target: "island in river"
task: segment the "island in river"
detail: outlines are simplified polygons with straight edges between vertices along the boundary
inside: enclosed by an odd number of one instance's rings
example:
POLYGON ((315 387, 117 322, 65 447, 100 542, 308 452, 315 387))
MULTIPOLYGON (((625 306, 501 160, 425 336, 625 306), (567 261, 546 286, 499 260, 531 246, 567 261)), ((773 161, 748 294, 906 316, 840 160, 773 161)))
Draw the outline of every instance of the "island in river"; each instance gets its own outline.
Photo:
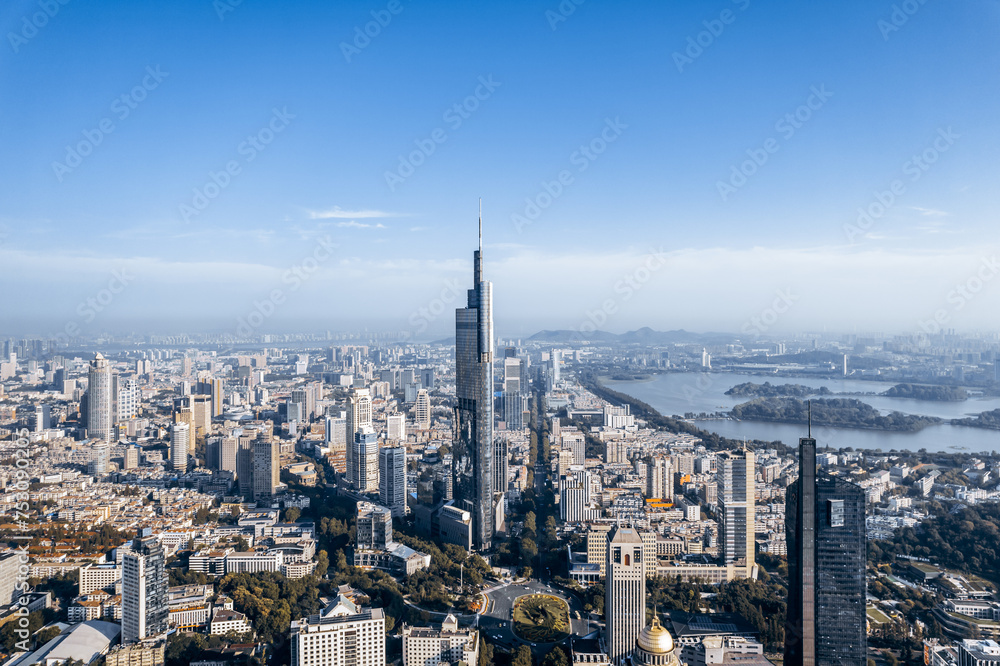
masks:
MULTIPOLYGON (((884 415, 868 404, 852 398, 822 398, 811 401, 811 416, 813 425, 894 431, 915 432, 927 426, 943 423, 941 418, 907 414, 894 411, 884 415)), ((735 406, 731 413, 734 419, 799 424, 807 423, 809 419, 809 403, 792 397, 760 398, 735 406)))

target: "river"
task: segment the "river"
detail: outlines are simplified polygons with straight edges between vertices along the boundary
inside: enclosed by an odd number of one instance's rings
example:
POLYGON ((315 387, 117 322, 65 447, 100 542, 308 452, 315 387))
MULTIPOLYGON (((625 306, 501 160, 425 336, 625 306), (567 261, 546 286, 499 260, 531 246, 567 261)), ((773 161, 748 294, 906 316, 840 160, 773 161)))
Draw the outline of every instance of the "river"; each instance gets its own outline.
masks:
MULTIPOLYGON (((602 380, 608 387, 642 400, 665 415, 682 415, 689 412, 702 413, 726 412, 750 398, 724 395, 727 390, 743 382, 782 384, 801 384, 817 389, 824 386, 834 393, 855 393, 882 392, 891 387, 892 383, 860 380, 725 373, 668 373, 654 376, 651 380, 629 381, 602 380)), ((887 451, 894 449, 941 451, 1000 451, 1000 431, 948 425, 935 425, 916 432, 892 432, 830 427, 813 427, 813 434, 819 445, 840 448, 880 449, 887 451)), ((885 413, 892 411, 950 419, 976 415, 981 412, 1000 408, 1000 397, 977 397, 959 402, 928 401, 870 395, 826 397, 854 397, 885 413)), ((736 439, 780 440, 787 445, 795 445, 799 437, 805 436, 805 426, 764 422, 700 419, 694 422, 703 429, 736 439)))

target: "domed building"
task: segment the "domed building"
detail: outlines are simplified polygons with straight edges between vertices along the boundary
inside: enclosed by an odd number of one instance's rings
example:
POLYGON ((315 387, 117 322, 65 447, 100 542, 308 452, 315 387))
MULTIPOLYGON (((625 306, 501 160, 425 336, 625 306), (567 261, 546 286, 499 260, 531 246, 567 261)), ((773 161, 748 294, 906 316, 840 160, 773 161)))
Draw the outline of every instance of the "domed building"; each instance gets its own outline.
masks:
POLYGON ((636 646, 632 654, 632 666, 683 666, 675 653, 674 641, 669 631, 661 625, 657 614, 654 613, 651 624, 643 628, 638 637, 636 646))

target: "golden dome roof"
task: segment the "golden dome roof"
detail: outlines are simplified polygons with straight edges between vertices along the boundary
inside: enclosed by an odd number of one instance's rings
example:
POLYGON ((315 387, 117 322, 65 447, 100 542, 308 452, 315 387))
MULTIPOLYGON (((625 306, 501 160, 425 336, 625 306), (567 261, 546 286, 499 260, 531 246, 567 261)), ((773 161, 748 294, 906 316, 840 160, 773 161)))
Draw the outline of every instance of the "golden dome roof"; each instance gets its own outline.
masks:
POLYGON ((649 653, 658 654, 663 654, 670 653, 674 648, 674 643, 671 634, 661 625, 656 613, 654 613, 653 619, 650 625, 642 629, 637 640, 638 647, 649 653))

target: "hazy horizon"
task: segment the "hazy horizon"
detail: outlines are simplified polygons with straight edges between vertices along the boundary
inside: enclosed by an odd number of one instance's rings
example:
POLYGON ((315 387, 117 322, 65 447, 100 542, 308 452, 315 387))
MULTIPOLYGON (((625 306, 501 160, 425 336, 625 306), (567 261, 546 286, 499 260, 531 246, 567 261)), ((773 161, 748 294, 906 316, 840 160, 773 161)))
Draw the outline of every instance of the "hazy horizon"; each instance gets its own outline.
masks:
POLYGON ((1 99, 0 251, 5 299, 0 329, 41 335, 161 326, 164 333, 209 329, 234 331, 277 291, 281 300, 253 331, 378 328, 444 338, 471 283, 479 198, 483 199, 486 277, 493 281, 497 332, 515 338, 546 329, 627 331, 647 327, 766 335, 825 330, 921 333, 932 319, 942 328, 996 331, 1000 305, 996 174, 1000 165, 1000 99, 994 81, 1000 46, 994 38, 1000 7, 985 1, 917 4, 910 14, 888 1, 815 6, 742 0, 618 6, 533 1, 474 7, 445 2, 283 6, 221 2, 62 4, 43 26, 28 28, 39 4, 20 0, 1 8, 0 86, 24 93, 1 99), (779 300, 782 312, 763 326, 754 323, 779 300))

